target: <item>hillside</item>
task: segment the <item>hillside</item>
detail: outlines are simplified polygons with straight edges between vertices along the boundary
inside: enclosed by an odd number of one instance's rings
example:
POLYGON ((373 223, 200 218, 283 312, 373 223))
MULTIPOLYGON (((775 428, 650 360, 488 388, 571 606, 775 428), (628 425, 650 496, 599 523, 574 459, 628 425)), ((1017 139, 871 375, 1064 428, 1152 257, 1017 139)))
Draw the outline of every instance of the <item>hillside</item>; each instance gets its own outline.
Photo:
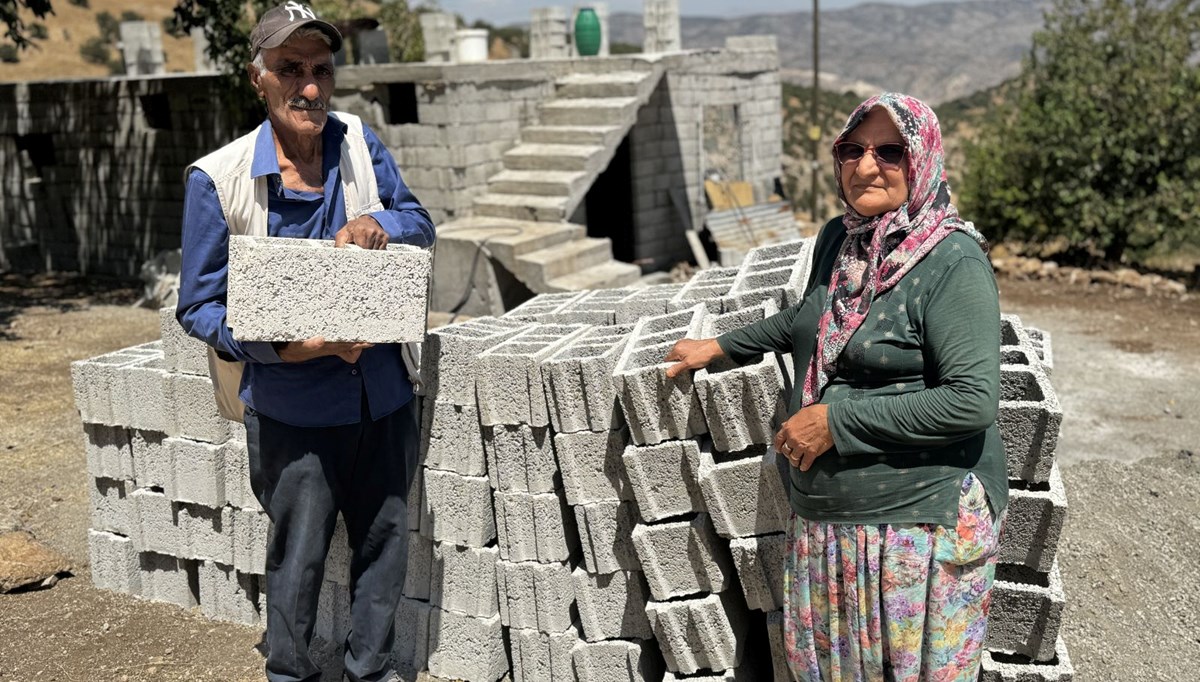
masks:
MULTIPOLYGON (((1049 3, 1045 0, 985 0, 959 3, 936 3, 914 6, 867 4, 841 10, 821 11, 821 71, 834 77, 824 87, 903 91, 934 103, 955 99, 995 85, 1015 75, 1029 49, 1033 33, 1042 26, 1042 13, 1049 3)), ((684 16, 682 20, 682 39, 684 48, 720 47, 730 35, 777 34, 785 79, 807 84, 811 78, 811 11, 721 19, 684 16)), ((611 17, 611 41, 641 45, 643 33, 641 15, 621 13, 611 17)))

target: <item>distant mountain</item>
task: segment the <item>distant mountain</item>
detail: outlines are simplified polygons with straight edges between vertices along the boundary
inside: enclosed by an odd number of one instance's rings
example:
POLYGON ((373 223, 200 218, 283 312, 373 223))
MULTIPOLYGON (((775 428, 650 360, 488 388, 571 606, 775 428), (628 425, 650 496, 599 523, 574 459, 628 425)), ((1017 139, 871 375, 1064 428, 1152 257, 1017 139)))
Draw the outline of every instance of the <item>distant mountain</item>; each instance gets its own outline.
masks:
MULTIPOLYGON (((846 9, 820 12, 820 67, 825 87, 902 91, 934 103, 958 98, 997 84, 1019 73, 1021 59, 1030 51, 1032 34, 1043 26, 1043 12, 1050 0, 984 0, 907 6, 882 4, 865 4, 846 9)), ((720 47, 732 35, 776 34, 784 79, 807 84, 811 79, 811 11, 728 18, 682 17, 681 29, 684 48, 720 47)), ((641 14, 617 13, 610 18, 610 40, 642 45, 643 30, 641 14)))

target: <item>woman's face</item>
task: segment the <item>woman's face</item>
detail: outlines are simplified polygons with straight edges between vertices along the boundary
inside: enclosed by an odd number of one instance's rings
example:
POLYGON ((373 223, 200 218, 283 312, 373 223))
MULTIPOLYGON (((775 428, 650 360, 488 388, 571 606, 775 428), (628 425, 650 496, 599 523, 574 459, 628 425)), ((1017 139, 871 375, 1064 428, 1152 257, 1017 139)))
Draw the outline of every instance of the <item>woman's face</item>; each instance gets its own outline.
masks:
POLYGON ((908 198, 907 176, 909 167, 907 155, 896 165, 881 164, 872 151, 881 145, 892 143, 904 144, 904 139, 883 108, 875 108, 866 115, 861 122, 843 141, 859 144, 869 150, 858 159, 846 161, 840 166, 840 178, 844 195, 852 208, 864 217, 873 217, 895 209, 902 205, 908 198))

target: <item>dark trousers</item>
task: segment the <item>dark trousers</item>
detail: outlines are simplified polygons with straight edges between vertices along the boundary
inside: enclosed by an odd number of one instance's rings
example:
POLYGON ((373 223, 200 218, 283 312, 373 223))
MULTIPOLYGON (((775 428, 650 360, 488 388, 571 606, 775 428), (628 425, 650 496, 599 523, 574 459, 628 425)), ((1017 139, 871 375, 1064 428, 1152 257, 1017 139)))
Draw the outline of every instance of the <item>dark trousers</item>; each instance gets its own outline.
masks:
POLYGON ((354 682, 374 682, 391 673, 389 661, 395 635, 395 614, 404 580, 408 544, 406 494, 415 471, 419 440, 418 403, 416 399, 386 417, 371 422, 364 395, 363 421, 353 425, 313 428, 289 426, 247 409, 245 419, 252 490, 274 524, 266 561, 267 625, 266 675, 269 682, 306 682, 319 679, 321 671, 309 655, 326 557, 339 511, 345 520, 350 546, 350 631, 345 644, 345 674, 354 682))

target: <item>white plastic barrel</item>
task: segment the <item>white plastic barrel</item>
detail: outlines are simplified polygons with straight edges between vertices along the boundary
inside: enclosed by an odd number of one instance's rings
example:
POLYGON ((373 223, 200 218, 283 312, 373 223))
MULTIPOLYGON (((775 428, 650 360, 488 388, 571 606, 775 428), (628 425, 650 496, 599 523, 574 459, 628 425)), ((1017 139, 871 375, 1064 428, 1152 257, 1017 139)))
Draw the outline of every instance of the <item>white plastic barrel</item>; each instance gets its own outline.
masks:
POLYGON ((457 62, 475 62, 486 61, 488 57, 488 31, 484 29, 460 29, 455 32, 455 43, 457 62))

